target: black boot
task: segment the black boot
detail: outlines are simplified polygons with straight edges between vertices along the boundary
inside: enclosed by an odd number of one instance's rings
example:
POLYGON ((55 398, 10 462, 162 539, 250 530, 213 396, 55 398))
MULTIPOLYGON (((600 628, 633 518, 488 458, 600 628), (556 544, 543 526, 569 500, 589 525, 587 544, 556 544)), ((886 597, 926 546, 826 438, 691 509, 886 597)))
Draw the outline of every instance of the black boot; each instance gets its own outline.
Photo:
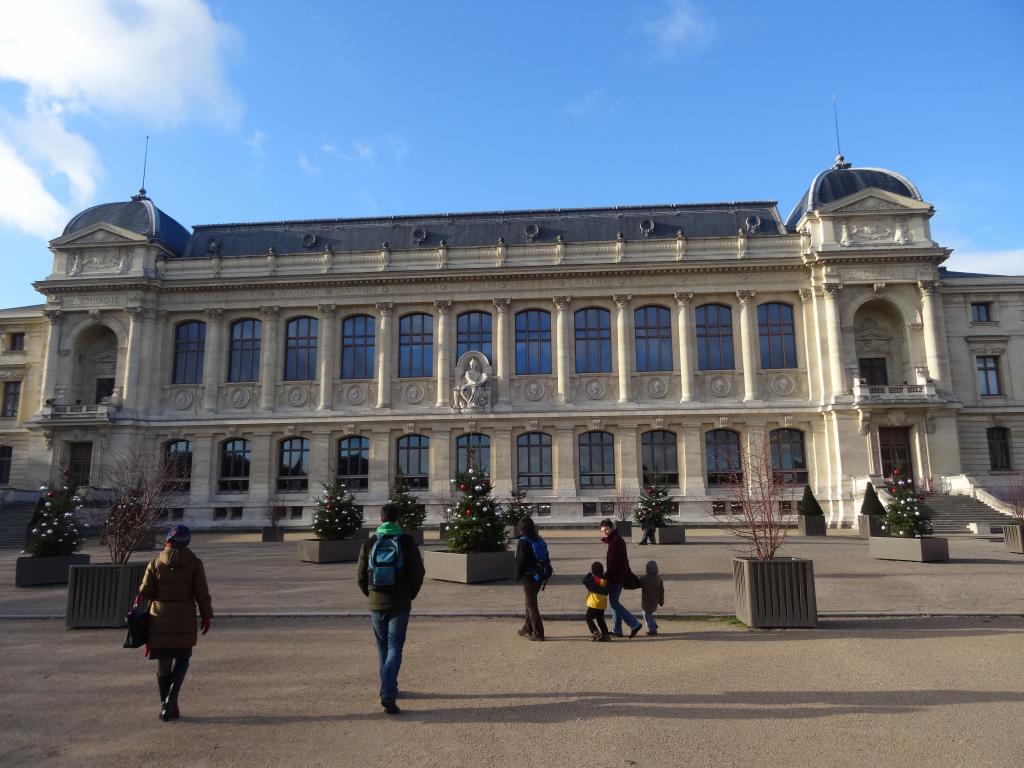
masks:
POLYGON ((180 715, 178 704, 178 699, 183 682, 189 667, 189 659, 180 659, 175 662, 167 697, 161 710, 160 719, 164 721, 168 721, 178 719, 180 715))
POLYGON ((161 707, 160 718, 164 720, 164 703, 166 702, 170 687, 172 678, 172 675, 162 675, 158 674, 157 677, 161 707))

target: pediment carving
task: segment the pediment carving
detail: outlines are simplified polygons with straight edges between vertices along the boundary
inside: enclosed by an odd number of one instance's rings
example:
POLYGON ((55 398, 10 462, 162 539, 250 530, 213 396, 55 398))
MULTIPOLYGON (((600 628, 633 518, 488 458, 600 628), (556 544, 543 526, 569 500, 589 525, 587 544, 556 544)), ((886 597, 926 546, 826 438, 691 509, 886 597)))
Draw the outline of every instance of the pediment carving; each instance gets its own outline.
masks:
POLYGON ((148 241, 146 236, 123 228, 108 224, 99 223, 85 229, 54 240, 52 245, 64 248, 71 248, 82 246, 110 245, 144 243, 148 241))
POLYGON ((876 188, 868 188, 821 207, 817 213, 825 215, 845 215, 849 214, 866 215, 877 213, 907 214, 914 213, 930 213, 932 209, 929 204, 876 188))

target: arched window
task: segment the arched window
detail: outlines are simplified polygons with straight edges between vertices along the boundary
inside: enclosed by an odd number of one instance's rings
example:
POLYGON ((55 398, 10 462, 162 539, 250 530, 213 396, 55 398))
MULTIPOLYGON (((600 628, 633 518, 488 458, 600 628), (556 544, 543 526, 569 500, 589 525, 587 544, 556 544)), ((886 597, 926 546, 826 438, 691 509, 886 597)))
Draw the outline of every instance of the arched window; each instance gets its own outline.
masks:
POLYGON ((193 455, 191 442, 187 440, 178 440, 168 443, 165 448, 164 465, 167 478, 165 485, 168 489, 177 492, 189 492, 192 469, 192 461, 193 455))
POLYGON ((574 316, 575 320, 575 369, 577 374, 608 372, 612 371, 611 356, 610 312, 601 308, 593 307, 576 311, 574 316))
POLYGON ((581 434, 578 439, 579 461, 579 476, 581 489, 596 488, 615 488, 614 438, 610 433, 601 431, 592 431, 581 434))
POLYGON ((277 487, 277 491, 290 492, 300 492, 308 490, 309 446, 309 440, 305 438, 290 438, 280 442, 277 487))
POLYGON ((175 329, 174 358, 172 384, 202 384, 203 376, 206 323, 199 321, 187 321, 178 324, 175 329))
POLYGON ((345 319, 342 324, 342 357, 340 378, 345 379, 373 379, 375 374, 375 318, 367 315, 355 315, 345 319))
POLYGON ((457 471, 461 473, 472 467, 490 475, 490 437, 484 434, 476 433, 468 433, 458 437, 456 442, 457 452, 457 471))
POLYGON ((1010 429, 1003 427, 993 427, 986 430, 991 470, 1012 470, 1012 463, 1010 429))
POLYGON ((366 490, 368 486, 369 464, 369 439, 360 435, 339 439, 338 444, 336 476, 338 480, 344 481, 350 491, 366 490))
POLYGON ((802 431, 790 429, 777 429, 770 432, 770 441, 773 475, 776 482, 786 484, 805 484, 808 480, 808 474, 804 446, 804 436, 802 431))
POLYGON ((678 485, 679 479, 677 457, 677 441, 675 432, 663 430, 654 430, 645 432, 641 435, 643 483, 649 485, 657 480, 667 485, 678 485))
POLYGON ((516 347, 516 375, 550 374, 552 370, 551 355, 551 317, 548 311, 532 309, 518 312, 515 319, 516 347))
POLYGON ((419 490, 425 490, 429 488, 429 438, 422 435, 408 435, 397 439, 397 469, 407 479, 410 489, 419 490))
POLYGON ((733 349, 733 337, 731 309, 727 306, 719 304, 709 304, 696 307, 696 332, 699 370, 731 370, 735 368, 733 349))
POLYGON ((251 456, 251 450, 249 441, 244 439, 233 439, 224 442, 221 447, 220 472, 218 487, 221 492, 243 492, 248 491, 249 483, 251 456))
POLYGON ((399 377, 428 377, 433 375, 433 318, 430 314, 417 313, 402 317, 399 324, 399 377))
POLYGON ((10 483, 11 466, 13 457, 13 451, 12 446, 0 445, 0 485, 5 485, 10 483))
POLYGON ((537 488, 552 488, 553 484, 552 461, 552 439, 549 434, 540 432, 531 432, 517 436, 517 486, 522 489, 537 488))
POLYGON ((636 309, 634 313, 635 353, 637 372, 671 371, 673 367, 672 354, 671 314, 668 309, 658 306, 647 306, 636 309))
POLYGON ((761 368, 797 368, 797 362, 794 317, 792 306, 782 303, 772 302, 759 305, 758 314, 761 368))
POLYGON ((317 376, 317 360, 318 320, 312 317, 302 316, 290 319, 286 325, 284 381, 308 381, 315 380, 317 376))
POLYGON ((457 315, 457 343, 456 360, 468 351, 476 351, 484 354, 489 362, 493 362, 492 353, 492 318, 490 313, 479 311, 470 311, 457 315))
POLYGON ((740 447, 740 435, 735 431, 723 429, 709 430, 705 435, 707 478, 709 485, 728 485, 742 483, 743 477, 740 447))
POLYGON ((228 382, 255 382, 260 378, 261 321, 256 319, 242 319, 231 324, 228 382))

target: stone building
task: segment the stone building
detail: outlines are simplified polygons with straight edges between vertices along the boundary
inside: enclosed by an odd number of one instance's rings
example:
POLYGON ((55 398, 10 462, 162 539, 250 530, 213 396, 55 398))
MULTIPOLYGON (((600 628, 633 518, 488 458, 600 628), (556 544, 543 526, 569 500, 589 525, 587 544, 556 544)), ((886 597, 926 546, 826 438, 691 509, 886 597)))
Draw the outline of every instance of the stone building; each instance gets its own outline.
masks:
POLYGON ((103 488, 112 458, 134 452, 165 455, 188 476, 177 513, 194 525, 258 523, 268 503, 289 507, 294 518, 308 523, 320 484, 339 473, 369 508, 381 504, 399 467, 436 519, 446 502, 451 473, 471 460, 488 469, 501 496, 518 485, 552 522, 605 514, 616 497, 633 496, 655 474, 667 479, 683 520, 714 520, 726 501, 740 446, 770 441, 777 471, 798 490, 809 481, 835 526, 850 524, 867 479, 900 467, 932 491, 991 487, 1024 456, 1024 279, 948 272, 939 265, 951 254, 931 237, 932 208, 908 179, 891 171, 851 167, 841 159, 815 178, 786 221, 771 201, 205 225, 187 231, 141 192, 128 202, 99 205, 76 215, 51 243, 52 271, 35 285, 47 300, 40 306, 0 311, 0 382, 4 388, 0 429, 0 493, 29 492, 65 466, 81 486, 103 488))

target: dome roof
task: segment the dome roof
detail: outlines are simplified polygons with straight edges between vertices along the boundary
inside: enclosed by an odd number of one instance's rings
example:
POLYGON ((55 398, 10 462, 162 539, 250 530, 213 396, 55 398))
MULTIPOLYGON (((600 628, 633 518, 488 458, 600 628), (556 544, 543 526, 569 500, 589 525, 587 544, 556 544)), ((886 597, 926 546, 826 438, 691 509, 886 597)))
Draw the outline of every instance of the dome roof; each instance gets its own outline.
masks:
POLYGON ((178 256, 183 253, 191 236, 190 232, 178 222, 159 209, 145 194, 145 189, 140 189, 139 194, 133 196, 130 201, 101 204, 82 211, 71 219, 65 227, 63 234, 65 236, 98 223, 103 222, 146 236, 152 241, 159 243, 178 256))
POLYGON ((790 214, 786 222, 787 229, 793 230, 800 219, 805 213, 854 194, 864 189, 871 187, 920 201, 922 197, 916 187, 905 177, 891 170, 872 168, 853 168, 840 154, 831 168, 818 174, 790 214))

